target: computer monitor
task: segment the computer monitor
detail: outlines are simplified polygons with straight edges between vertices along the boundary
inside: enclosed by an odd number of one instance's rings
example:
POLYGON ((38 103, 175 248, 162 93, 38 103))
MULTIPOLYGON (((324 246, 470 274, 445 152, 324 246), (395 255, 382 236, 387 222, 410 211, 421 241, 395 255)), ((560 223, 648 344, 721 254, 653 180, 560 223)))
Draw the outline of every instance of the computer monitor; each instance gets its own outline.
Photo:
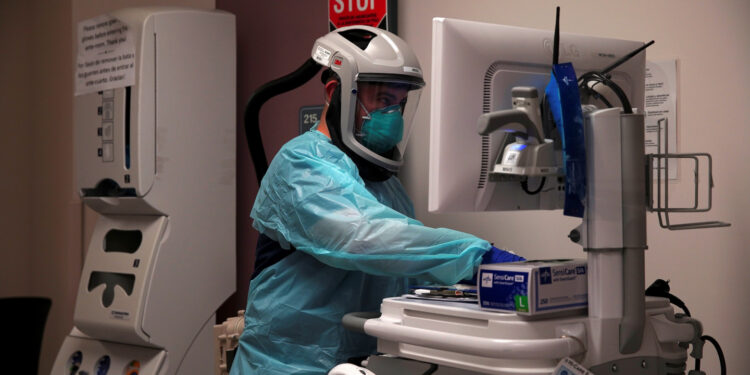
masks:
MULTIPOLYGON (((507 133, 495 132, 487 136, 479 136, 477 126, 478 117, 484 113, 511 108, 511 88, 518 86, 534 86, 542 95, 549 80, 553 57, 553 31, 532 29, 446 18, 434 18, 433 25, 431 95, 431 115, 428 210, 434 212, 499 211, 562 208, 564 197, 564 181, 562 177, 547 178, 541 192, 532 195, 523 190, 519 181, 490 181, 489 172, 496 159, 507 133)), ((577 75, 607 67, 623 56, 644 45, 639 42, 564 33, 560 33, 559 63, 571 62, 577 75)), ((643 110, 645 91, 645 53, 640 53, 610 72, 612 81, 619 85, 628 97, 633 108, 643 110)), ((532 190, 541 182, 541 178, 531 178, 527 183, 532 190)), ((614 95, 607 99, 612 105, 619 106, 619 101, 614 95)))

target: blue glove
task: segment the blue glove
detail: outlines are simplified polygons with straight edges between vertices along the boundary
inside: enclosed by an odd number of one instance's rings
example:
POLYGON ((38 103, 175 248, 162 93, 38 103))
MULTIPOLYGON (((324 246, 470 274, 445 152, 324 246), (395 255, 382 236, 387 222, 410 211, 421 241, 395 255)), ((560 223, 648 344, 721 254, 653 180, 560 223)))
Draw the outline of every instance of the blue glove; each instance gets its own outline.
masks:
MULTIPOLYGON (((512 253, 497 248, 492 246, 490 250, 483 255, 481 264, 501 263, 510 262, 525 261, 526 259, 512 253)), ((472 278, 460 281, 461 284, 477 285, 477 277, 475 273, 472 278)))
POLYGON ((508 262, 514 262, 527 260, 524 258, 504 250, 499 249, 493 246, 483 255, 481 264, 503 263, 508 262))

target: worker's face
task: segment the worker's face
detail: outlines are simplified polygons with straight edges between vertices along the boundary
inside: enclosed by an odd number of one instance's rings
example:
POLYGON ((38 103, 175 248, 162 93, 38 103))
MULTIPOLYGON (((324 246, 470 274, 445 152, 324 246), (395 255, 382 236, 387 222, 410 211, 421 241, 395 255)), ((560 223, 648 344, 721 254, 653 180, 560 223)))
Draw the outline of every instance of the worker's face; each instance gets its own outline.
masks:
POLYGON ((386 107, 398 104, 405 105, 408 92, 407 86, 384 83, 360 82, 358 85, 358 99, 361 105, 357 104, 355 115, 355 131, 359 132, 363 122, 363 116, 376 110, 386 107))

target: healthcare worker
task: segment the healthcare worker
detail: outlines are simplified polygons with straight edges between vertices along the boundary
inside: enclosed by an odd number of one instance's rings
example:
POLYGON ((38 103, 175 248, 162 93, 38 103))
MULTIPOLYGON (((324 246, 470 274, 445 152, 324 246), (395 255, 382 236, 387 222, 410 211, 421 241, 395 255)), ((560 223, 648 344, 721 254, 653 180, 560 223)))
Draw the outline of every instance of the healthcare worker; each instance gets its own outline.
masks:
POLYGON ((424 82, 418 60, 408 45, 396 35, 372 27, 355 26, 336 30, 318 39, 313 47, 312 58, 328 69, 324 73, 326 100, 322 121, 310 131, 293 139, 283 146, 272 161, 263 180, 251 213, 253 225, 261 234, 257 249, 256 272, 251 280, 245 316, 245 325, 230 374, 325 374, 335 365, 375 352, 375 340, 365 335, 348 331, 341 324, 342 315, 356 311, 377 311, 383 298, 406 293, 409 278, 449 285, 472 277, 479 263, 523 260, 513 254, 493 247, 486 241, 462 232, 427 227, 413 218, 413 207, 395 173, 401 164, 412 120, 424 82))

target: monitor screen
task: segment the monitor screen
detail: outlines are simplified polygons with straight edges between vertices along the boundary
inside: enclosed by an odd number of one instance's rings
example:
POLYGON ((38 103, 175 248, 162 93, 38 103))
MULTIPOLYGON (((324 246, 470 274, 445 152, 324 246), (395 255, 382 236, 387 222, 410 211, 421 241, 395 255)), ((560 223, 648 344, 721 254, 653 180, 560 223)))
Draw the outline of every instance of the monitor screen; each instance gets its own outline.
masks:
MULTIPOLYGON (((553 31, 533 29, 445 18, 434 18, 433 23, 429 180, 428 210, 432 212, 494 211, 562 208, 564 179, 560 177, 547 178, 543 185, 538 177, 529 178, 527 183, 532 191, 541 184, 540 193, 530 194, 522 188, 519 181, 494 181, 487 177, 505 141, 506 133, 496 132, 484 137, 478 134, 477 119, 483 113, 512 108, 511 89, 517 86, 533 86, 542 95, 549 80, 553 57, 553 31)), ((578 76, 590 71, 599 71, 645 43, 640 42, 560 33, 559 63, 571 62, 578 76)), ((620 86, 628 97, 633 108, 643 109, 645 92, 645 53, 640 53, 610 72, 612 80, 620 86)), ((614 95, 607 100, 615 106, 619 106, 619 101, 614 95)), ((592 103, 604 108, 603 103, 592 103)))

